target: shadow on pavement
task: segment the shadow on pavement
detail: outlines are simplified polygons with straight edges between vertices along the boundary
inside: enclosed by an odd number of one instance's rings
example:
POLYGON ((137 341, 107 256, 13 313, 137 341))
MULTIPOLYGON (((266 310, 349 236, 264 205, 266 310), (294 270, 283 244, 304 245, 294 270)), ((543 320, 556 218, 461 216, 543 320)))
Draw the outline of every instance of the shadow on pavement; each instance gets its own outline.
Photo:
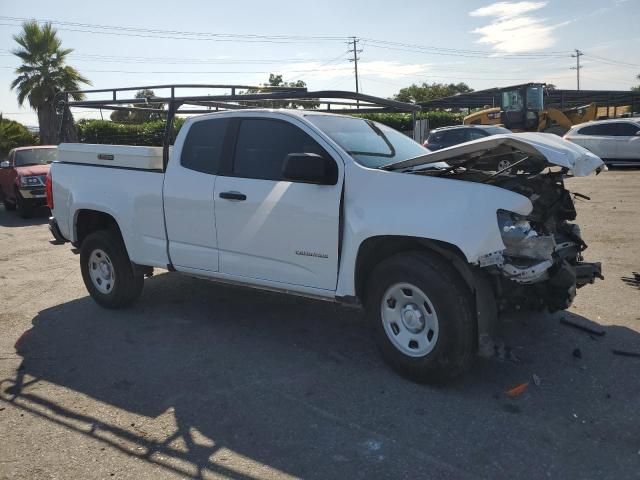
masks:
POLYGON ((0 226, 5 227, 20 227, 46 224, 50 215, 50 211, 46 206, 35 209, 29 218, 25 219, 21 218, 16 211, 7 211, 1 203, 0 206, 0 226))
POLYGON ((613 356, 610 349, 640 345, 640 334, 628 328, 596 325, 606 331, 605 337, 596 337, 557 323, 559 315, 524 315, 512 319, 502 332, 521 362, 479 360, 469 374, 445 387, 418 386, 396 376, 380 361, 360 312, 326 303, 218 285, 173 274, 161 274, 147 280, 142 298, 132 310, 104 311, 86 297, 42 311, 15 346, 23 361, 14 378, 5 379, 0 386, 0 400, 179 474, 193 476, 187 466, 197 469, 196 479, 210 472, 237 478, 254 478, 231 460, 236 455, 273 476, 282 473, 307 478, 436 478, 493 477, 630 478, 640 472, 639 359, 613 356), (43 381, 90 397, 84 409, 46 391, 43 381), (94 408, 92 399, 145 418, 142 426, 134 427, 116 414, 104 415, 104 408, 94 408), (503 391, 521 382, 530 382, 526 391, 516 399, 508 398, 503 391), (158 439, 157 425, 173 425, 164 438, 158 439), (541 380, 534 385, 532 374, 541 380))

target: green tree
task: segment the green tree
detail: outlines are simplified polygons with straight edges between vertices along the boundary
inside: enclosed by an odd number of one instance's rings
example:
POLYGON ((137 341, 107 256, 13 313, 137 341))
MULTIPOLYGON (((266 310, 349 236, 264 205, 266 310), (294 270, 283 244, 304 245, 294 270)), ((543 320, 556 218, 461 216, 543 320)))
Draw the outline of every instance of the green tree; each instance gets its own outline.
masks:
POLYGON ((22 146, 33 145, 37 143, 37 136, 33 134, 23 125, 15 121, 3 118, 1 113, 0 116, 0 160, 4 160, 11 149, 22 146))
MULTIPOLYGON (((640 85, 638 85, 631 88, 632 91, 636 91, 640 92, 640 85)), ((637 80, 640 80, 640 75, 639 73, 636 77, 637 80)))
MULTIPOLYGON (((287 108, 294 109, 298 108, 313 109, 318 108, 319 102, 308 99, 308 102, 297 102, 292 100, 260 102, 258 101, 254 101, 242 102, 243 104, 267 108, 287 108)), ((294 82, 287 82, 283 81, 282 75, 276 75, 271 73, 267 83, 262 84, 262 87, 283 87, 306 88, 306 83, 301 80, 294 82)), ((258 88, 254 89, 248 89, 245 93, 249 94, 266 92, 267 88, 258 88)))
MULTIPOLYGON (((14 71, 18 76, 11 84, 11 89, 16 89, 18 104, 23 105, 26 99, 37 113, 39 125, 41 144, 56 144, 60 142, 56 110, 56 94, 62 91, 69 91, 78 90, 81 84, 90 84, 89 80, 84 77, 73 67, 66 65, 66 57, 74 50, 62 48, 57 32, 49 22, 41 26, 37 21, 28 21, 23 23, 22 32, 12 37, 20 47, 11 52, 22 60, 22 64, 14 71)), ((63 114, 62 135, 68 140, 73 140, 77 137, 71 113, 67 108, 63 114)), ((79 100, 84 97, 80 94, 71 94, 73 100, 79 100)))
POLYGON ((402 88, 394 97, 395 100, 406 102, 411 102, 418 103, 462 93, 468 93, 474 91, 465 83, 452 84, 436 83, 429 84, 424 81, 421 85, 413 84, 408 87, 402 88))
POLYGON ((156 98, 155 92, 150 89, 143 89, 136 92, 135 97, 137 99, 146 99, 146 103, 142 104, 128 105, 132 110, 118 110, 113 112, 110 117, 112 121, 120 123, 125 123, 140 124, 151 121, 159 120, 163 118, 164 103, 152 102, 152 98, 156 98), (158 110, 158 113, 146 111, 140 111, 141 108, 158 110))

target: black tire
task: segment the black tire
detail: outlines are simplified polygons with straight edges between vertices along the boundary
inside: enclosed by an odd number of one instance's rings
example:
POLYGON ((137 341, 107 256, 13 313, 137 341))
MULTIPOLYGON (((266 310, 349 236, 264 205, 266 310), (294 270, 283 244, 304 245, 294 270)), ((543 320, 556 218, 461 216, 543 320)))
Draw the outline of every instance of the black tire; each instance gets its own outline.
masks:
POLYGON ((100 305, 106 308, 115 309, 131 305, 138 299, 143 289, 144 275, 135 273, 121 237, 118 232, 111 230, 101 230, 88 235, 82 243, 80 251, 80 259, 82 276, 86 287, 92 298, 100 305), (92 253, 96 250, 101 250, 107 254, 112 266, 115 278, 112 289, 107 293, 100 292, 94 284, 90 274, 90 267, 89 263, 92 253))
POLYGON ((16 209, 20 217, 24 219, 27 219, 31 217, 33 213, 33 206, 29 204, 26 200, 22 198, 18 192, 16 192, 16 209))
POLYGON ((16 208, 16 204, 9 201, 3 191, 0 191, 5 210, 10 211, 14 211, 16 208))
POLYGON ((462 373, 471 365, 477 349, 477 325, 473 308, 474 304, 472 294, 457 272, 448 262, 438 255, 430 252, 408 252, 395 255, 385 260, 376 266, 367 284, 365 304, 368 319, 371 321, 376 342, 383 357, 394 370, 406 378, 419 383, 441 383, 462 373), (385 330, 382 314, 382 301, 389 302, 384 297, 389 288, 400 283, 413 284, 427 296, 437 314, 438 333, 431 351, 422 356, 411 356, 404 353, 391 341, 385 330))

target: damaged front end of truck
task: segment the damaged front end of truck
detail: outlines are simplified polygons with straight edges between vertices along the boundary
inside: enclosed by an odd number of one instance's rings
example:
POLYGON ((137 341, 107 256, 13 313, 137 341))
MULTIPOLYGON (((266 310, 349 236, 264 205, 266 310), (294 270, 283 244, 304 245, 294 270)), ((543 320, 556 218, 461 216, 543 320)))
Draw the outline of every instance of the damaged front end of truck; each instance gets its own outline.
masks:
POLYGON ((599 173, 606 168, 599 158, 586 150, 549 134, 513 134, 494 136, 441 150, 391 166, 386 168, 414 174, 481 183, 505 189, 527 197, 534 208, 525 216, 505 210, 496 211, 496 222, 505 248, 481 256, 475 265, 491 282, 498 310, 526 309, 554 311, 569 308, 578 288, 603 278, 600 262, 584 262, 583 253, 587 246, 581 235, 579 226, 573 222, 577 216, 572 195, 588 199, 585 195, 573 194, 566 189, 564 181, 567 176, 585 176, 593 172, 599 173))

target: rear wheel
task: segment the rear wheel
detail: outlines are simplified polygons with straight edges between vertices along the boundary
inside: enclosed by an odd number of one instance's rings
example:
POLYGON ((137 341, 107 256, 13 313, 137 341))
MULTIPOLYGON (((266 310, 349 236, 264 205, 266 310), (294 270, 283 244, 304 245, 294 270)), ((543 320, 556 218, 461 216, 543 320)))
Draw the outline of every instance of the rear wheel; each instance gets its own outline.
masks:
POLYGON ((92 297, 97 303, 106 308, 120 308, 133 304, 139 297, 143 288, 144 279, 143 275, 135 273, 123 242, 119 235, 111 230, 102 230, 91 234, 82 242, 80 254, 81 270, 83 279, 86 287, 92 297))
POLYGON ((367 286, 366 308, 368 317, 372 324, 376 342, 384 358, 394 370, 411 380, 422 383, 440 383, 461 373, 469 367, 474 356, 476 347, 476 324, 472 306, 473 302, 471 293, 452 267, 437 255, 426 252, 410 252, 396 255, 380 263, 374 270, 367 286))

